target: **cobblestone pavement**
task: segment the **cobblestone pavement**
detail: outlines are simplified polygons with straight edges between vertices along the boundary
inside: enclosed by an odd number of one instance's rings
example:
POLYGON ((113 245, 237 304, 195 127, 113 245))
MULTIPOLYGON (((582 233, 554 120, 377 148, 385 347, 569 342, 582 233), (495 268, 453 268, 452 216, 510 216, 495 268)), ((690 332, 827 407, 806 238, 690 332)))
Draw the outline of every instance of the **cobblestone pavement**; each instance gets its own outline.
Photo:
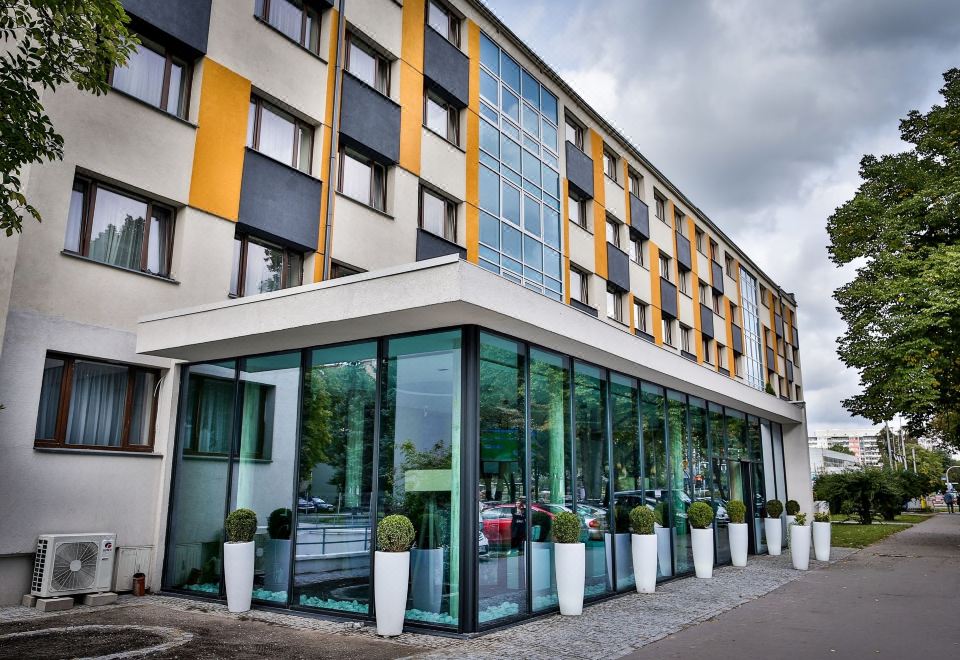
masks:
MULTIPOLYGON (((411 657, 450 658, 536 658, 553 657, 576 658, 608 658, 619 657, 680 630, 707 620, 766 594, 789 582, 802 578, 805 574, 792 568, 788 550, 779 557, 751 557, 746 568, 723 567, 715 569, 713 580, 683 578, 658 586, 656 594, 629 594, 586 607, 582 616, 575 618, 552 615, 471 639, 409 633, 390 639, 393 643, 410 647, 411 657)), ((303 631, 358 638, 368 642, 378 639, 374 626, 338 620, 307 617, 256 609, 241 615, 228 614, 225 604, 168 596, 124 597, 115 605, 96 607, 77 607, 66 612, 43 613, 31 608, 19 607, 0 608, 0 623, 62 617, 66 615, 151 605, 196 614, 257 621, 303 631)), ((851 549, 833 548, 831 564, 853 553, 851 549)), ((823 563, 811 561, 811 570, 818 571, 827 567, 823 563)))

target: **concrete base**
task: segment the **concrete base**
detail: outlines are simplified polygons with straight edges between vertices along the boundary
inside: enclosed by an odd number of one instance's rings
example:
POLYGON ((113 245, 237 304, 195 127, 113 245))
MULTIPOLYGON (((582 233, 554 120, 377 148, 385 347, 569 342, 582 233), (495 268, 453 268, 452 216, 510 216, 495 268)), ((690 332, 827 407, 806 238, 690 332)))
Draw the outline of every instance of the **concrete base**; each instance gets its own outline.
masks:
POLYGON ((118 595, 113 592, 102 592, 104 593, 88 594, 83 597, 83 604, 90 606, 97 606, 113 604, 117 601, 118 595))
POLYGON ((25 607, 35 607, 38 601, 38 597, 28 594, 24 594, 21 600, 21 605, 25 607))
POLYGON ((67 597, 61 597, 57 598, 41 598, 36 601, 36 610, 43 612, 51 612, 68 610, 72 608, 74 604, 73 598, 67 597))

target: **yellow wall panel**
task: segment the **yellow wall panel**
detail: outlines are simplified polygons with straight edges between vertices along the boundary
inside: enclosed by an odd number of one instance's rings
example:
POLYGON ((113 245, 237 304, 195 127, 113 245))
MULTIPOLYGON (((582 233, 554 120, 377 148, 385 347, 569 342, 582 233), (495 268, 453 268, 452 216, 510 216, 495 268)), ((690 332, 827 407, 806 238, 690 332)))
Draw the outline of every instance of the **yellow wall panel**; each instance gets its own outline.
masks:
POLYGON ((594 167, 594 197, 592 206, 594 219, 593 227, 595 246, 595 273, 600 277, 606 279, 608 275, 606 247, 606 222, 604 176, 602 161, 603 151, 603 137, 593 129, 589 129, 590 149, 594 167))
POLYGON ((659 248, 652 240, 648 241, 649 249, 649 258, 651 281, 651 302, 650 306, 651 312, 652 333, 655 339, 656 344, 663 345, 662 316, 660 305, 661 297, 659 267, 659 248))
POLYGON ((472 21, 467 21, 467 33, 469 57, 469 102, 466 114, 466 206, 465 228, 467 255, 468 260, 478 264, 479 256, 479 137, 479 90, 480 30, 478 25, 472 21))
MULTIPOLYGON (((333 145, 332 125, 335 110, 334 103, 334 93, 337 72, 335 64, 337 57, 339 34, 339 29, 331 34, 328 56, 326 102, 325 115, 320 137, 322 141, 320 177, 324 183, 323 194, 321 199, 318 250, 318 257, 314 262, 314 283, 322 280, 324 264, 331 256, 324 254, 326 234, 326 223, 328 202, 334 204, 334 200, 329 195, 329 190, 326 186, 334 185, 330 163, 330 156, 333 145)), ((331 26, 339 25, 338 14, 337 10, 331 10, 331 26)), ((331 214, 331 232, 335 217, 331 214)))

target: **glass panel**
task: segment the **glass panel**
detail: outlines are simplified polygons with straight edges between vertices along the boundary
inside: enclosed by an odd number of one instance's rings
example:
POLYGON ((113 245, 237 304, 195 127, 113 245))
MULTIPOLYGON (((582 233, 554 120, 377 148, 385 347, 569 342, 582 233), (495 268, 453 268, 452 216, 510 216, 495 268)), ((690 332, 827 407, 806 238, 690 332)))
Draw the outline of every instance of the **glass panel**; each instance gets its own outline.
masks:
POLYGON ((264 245, 248 239, 247 246, 246 267, 244 277, 244 295, 251 295, 280 290, 283 264, 283 251, 277 248, 264 245))
POLYGON ((576 512, 581 519, 583 530, 582 538, 586 544, 585 593, 587 597, 600 595, 611 589, 607 577, 605 537, 608 530, 609 468, 605 420, 606 383, 601 370, 578 362, 575 367, 576 475, 576 512))
POLYGON ((523 242, 524 253, 523 258, 525 264, 539 271, 543 269, 542 258, 542 245, 534 238, 525 235, 523 242))
POLYGON ((63 359, 46 357, 42 379, 40 400, 35 435, 35 439, 55 439, 57 420, 59 410, 61 389, 65 363, 63 359))
POLYGON ((494 248, 499 248, 499 232, 500 224, 498 220, 485 212, 480 212, 480 239, 481 243, 488 245, 494 248))
POLYGON ((746 460, 748 456, 746 449, 746 427, 744 414, 734 410, 726 409, 727 420, 726 431, 726 444, 727 456, 731 459, 742 459, 746 460))
POLYGON ((65 242, 65 250, 80 253, 80 244, 84 207, 86 200, 86 184, 79 182, 75 182, 71 194, 65 242))
POLYGON ((502 216, 516 225, 520 226, 520 191, 504 182, 502 185, 502 203, 503 205, 502 216))
POLYGON ((500 142, 502 154, 501 161, 519 173, 521 168, 521 150, 519 144, 510 139, 504 135, 500 135, 500 142))
POLYGON ((121 443, 129 370, 124 366, 80 360, 76 360, 74 365, 65 443, 70 444, 119 447, 121 443))
POLYGON ((503 253, 518 260, 522 258, 521 247, 521 233, 516 229, 507 224, 501 223, 501 233, 502 249, 503 253))
POLYGON ((500 207, 499 200, 499 177, 496 173, 485 167, 480 167, 479 186, 479 195, 481 208, 498 216, 500 207))
POLYGON ((542 129, 541 140, 544 145, 557 152, 557 141, 558 135, 557 128, 544 120, 541 123, 542 129))
POLYGON ((614 525, 616 532, 613 546, 614 558, 609 557, 611 545, 607 539, 608 565, 612 561, 616 568, 615 572, 618 591, 633 588, 635 581, 632 559, 629 514, 634 507, 646 504, 642 480, 643 457, 640 438, 639 395, 636 380, 613 373, 610 384, 610 397, 613 437, 613 456, 615 507, 614 525))
POLYGON ((763 519, 765 515, 764 506, 767 498, 765 494, 765 476, 761 453, 761 443, 759 419, 753 416, 747 416, 746 431, 746 440, 748 455, 754 461, 750 464, 751 474, 751 485, 753 490, 754 508, 754 531, 755 545, 757 553, 761 553, 767 550, 765 535, 765 527, 763 519))
POLYGON ((266 104, 262 104, 260 116, 259 137, 259 144, 258 151, 270 157, 289 165, 293 165, 293 158, 295 138, 295 123, 291 117, 266 104))
POLYGON ((239 237, 235 237, 234 241, 233 264, 231 274, 230 293, 234 295, 238 295, 240 262, 242 247, 242 241, 239 237))
POLYGON ((423 229, 441 237, 446 235, 444 230, 446 221, 446 211, 447 205, 446 201, 423 189, 422 228, 423 229))
POLYGON ((146 203, 106 189, 97 187, 94 214, 90 236, 89 257, 98 261, 125 268, 139 270, 146 212, 146 203))
POLYGON ((191 365, 186 373, 186 391, 182 398, 183 408, 178 444, 180 456, 174 474, 170 537, 168 543, 168 569, 163 576, 167 586, 216 597, 220 592, 224 522, 230 448, 234 418, 235 362, 228 362, 191 365))
POLYGON ((524 70, 522 72, 522 94, 525 100, 529 101, 535 108, 539 108, 540 104, 540 86, 536 79, 524 70))
POLYGON ((299 170, 309 174, 311 169, 313 129, 298 125, 297 130, 299 143, 298 148, 298 161, 296 166, 299 170))
POLYGON ((375 89, 379 89, 377 82, 377 66, 376 57, 361 47, 355 41, 351 40, 347 42, 349 46, 347 59, 348 65, 348 71, 356 77, 375 89))
POLYGON ((560 248, 560 216, 558 212, 545 206, 543 209, 543 226, 544 242, 551 247, 560 248))
POLYGON ((785 502, 787 498, 783 449, 782 428, 778 423, 772 423, 774 465, 777 493, 777 498, 785 502))
POLYGON ((287 279, 286 284, 287 288, 301 285, 303 273, 303 258, 301 254, 296 252, 286 251, 286 275, 287 279))
POLYGON ((241 415, 240 424, 240 455, 234 464, 236 472, 236 507, 249 508, 257 514, 256 555, 253 598, 274 603, 287 604, 290 574, 292 509, 293 494, 290 487, 297 460, 297 424, 299 399, 301 352, 297 352, 244 359, 240 376, 241 415))
MULTIPOLYGON (((499 157, 499 133, 495 126, 490 124, 485 121, 480 121, 480 147, 485 151, 495 157, 499 157)), ((428 109, 430 103, 428 100, 428 109)), ((444 120, 445 122, 445 113, 444 120)))
POLYGON ((658 553, 658 578, 672 576, 671 542, 669 526, 670 520, 667 492, 667 459, 664 429, 664 392, 662 388, 645 382, 641 387, 641 408, 643 431, 644 465, 644 496, 646 503, 654 508, 658 553))
POLYGON ((501 79, 509 85, 516 91, 520 92, 520 67, 512 58, 505 53, 501 52, 501 79))
POLYGON ((524 347, 516 343, 481 332, 480 343, 479 431, 480 435, 479 463, 480 531, 478 590, 479 594, 478 618, 481 625, 495 620, 526 613, 526 495, 524 347))
POLYGON ((543 166, 541 167, 542 177, 542 187, 547 193, 555 197, 559 197, 560 191, 559 174, 551 168, 543 166))
POLYGON ((481 63, 488 68, 495 74, 499 74, 499 47, 485 35, 481 33, 480 38, 480 51, 481 63))
POLYGON ((371 504, 377 363, 377 343, 367 343, 313 350, 304 380, 302 436, 300 440, 297 509, 296 558, 293 604, 303 606, 367 614, 370 602, 369 583, 371 532, 371 504))
POLYGON ((543 115, 555 124, 558 124, 557 105, 557 98, 545 89, 541 89, 541 111, 543 115))
POLYGON ((342 158, 341 185, 341 192, 346 195, 365 204, 370 204, 371 198, 371 186, 372 168, 370 164, 355 157, 348 153, 344 153, 342 158))
POLYGON ((506 87, 502 87, 501 108, 504 114, 506 115, 514 121, 519 123, 520 119, 520 112, 519 97, 510 91, 506 87))
POLYGON ((726 510, 722 503, 713 499, 710 481, 710 470, 706 403, 701 399, 690 397, 689 402, 690 467, 691 480, 688 493, 693 501, 702 501, 708 503, 714 510, 716 523, 723 522, 726 517, 726 510))
POLYGON ((131 95, 156 107, 160 107, 162 98, 162 91, 166 58, 141 43, 129 56, 126 65, 114 69, 112 86, 116 89, 131 95))
POLYGON ((152 418, 157 385, 155 373, 137 370, 134 373, 134 390, 128 444, 133 445, 145 446, 150 444, 151 436, 152 418))
POLYGON ((383 390, 379 460, 379 490, 378 517, 400 512, 411 519, 417 532, 415 546, 411 552, 411 582, 406 615, 408 619, 452 626, 457 624, 459 611, 460 493, 461 394, 461 335, 460 330, 393 339, 388 342, 387 371, 383 390))
POLYGON ((690 481, 690 469, 687 450, 687 428, 685 395, 668 390, 667 405, 668 436, 670 460, 670 486, 673 526, 675 573, 681 574, 693 571, 692 546, 690 542, 690 531, 687 519, 687 510, 690 503, 689 487, 690 481))
POLYGON ((291 39, 299 43, 301 40, 302 18, 302 9, 287 0, 272 0, 269 4, 269 15, 267 19, 269 23, 291 39))
POLYGON ((561 277, 561 260, 560 253, 550 249, 551 248, 544 248, 544 272, 549 276, 559 280, 561 277))
POLYGON ((168 261, 170 250, 169 242, 171 217, 169 211, 153 207, 149 232, 148 247, 147 271, 153 273, 165 276, 169 274, 169 265, 168 261))
POLYGON ((493 77, 485 71, 481 69, 480 74, 480 90, 481 96, 487 99, 495 105, 498 105, 498 92, 499 86, 495 78, 493 77))
POLYGON ((541 235, 540 206, 539 202, 526 195, 524 197, 523 220, 525 230, 537 236, 541 235))
POLYGON ((450 19, 446 11, 434 2, 428 2, 428 14, 427 23, 445 38, 448 38, 450 27, 450 19))
POLYGON ((180 116, 185 116, 185 109, 182 104, 184 96, 184 85, 183 66, 175 62, 171 62, 170 77, 166 110, 170 113, 180 116))
POLYGON ((523 125, 523 129, 535 137, 539 136, 539 116, 535 109, 524 103, 522 112, 523 125))
POLYGON ((717 511, 716 527, 716 563, 723 564, 730 562, 729 539, 729 517, 726 513, 727 504, 732 498, 730 491, 730 477, 727 463, 724 459, 724 418, 722 406, 714 404, 708 404, 708 427, 712 476, 710 483, 712 487, 713 501, 717 511))

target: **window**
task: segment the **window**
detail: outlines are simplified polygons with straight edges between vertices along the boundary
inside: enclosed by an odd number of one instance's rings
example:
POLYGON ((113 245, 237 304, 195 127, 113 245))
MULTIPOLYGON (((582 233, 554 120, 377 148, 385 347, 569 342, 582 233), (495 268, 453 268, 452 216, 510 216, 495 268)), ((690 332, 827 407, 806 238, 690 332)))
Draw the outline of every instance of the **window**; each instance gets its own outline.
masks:
POLYGON ((425 96, 424 107, 424 124, 427 128, 436 133, 455 145, 459 145, 459 122, 460 114, 457 108, 444 101, 434 94, 428 92, 425 96))
POLYGON ((377 53, 370 47, 358 39, 352 34, 348 34, 346 45, 346 70, 382 94, 389 96, 390 84, 390 64, 385 57, 377 53))
POLYGON ((77 177, 74 182, 68 215, 65 251, 81 255, 102 263, 136 271, 169 277, 173 235, 174 210, 164 205, 112 188, 93 180, 77 177))
POLYGON ((695 243, 697 251, 701 253, 701 254, 705 254, 704 249, 704 235, 703 231, 696 227, 695 232, 695 243))
POLYGON ((427 8, 427 24, 443 36, 453 44, 459 48, 460 44, 460 19, 447 8, 439 3, 429 0, 427 8))
POLYGON ((682 350, 690 354, 691 350, 691 332, 690 328, 681 324, 680 329, 681 351, 682 350))
POLYGON ((675 207, 674 210, 674 228, 677 233, 683 235, 684 215, 680 210, 675 207))
POLYGON ((607 316, 612 319, 621 323, 623 323, 623 296, 619 291, 608 288, 607 293, 607 316))
POLYGON ((768 305, 768 291, 765 285, 761 284, 759 286, 760 304, 765 306, 768 305))
POLYGON ((656 194, 655 199, 655 217, 661 221, 665 223, 667 222, 666 217, 665 207, 666 203, 664 198, 656 194))
POLYGON ((787 387, 786 382, 784 378, 778 378, 778 389, 781 397, 788 397, 787 391, 787 387))
POLYGON ((585 229, 587 228, 586 213, 586 206, 583 200, 581 200, 571 195, 568 198, 568 212, 570 220, 579 226, 585 229))
POLYGON ((636 299, 634 301, 634 318, 636 330, 640 332, 648 332, 647 318, 648 312, 648 305, 636 299))
POLYGON ((619 248, 620 246, 620 223, 613 219, 608 217, 606 221, 606 236, 607 242, 619 248))
POLYGON ((727 369, 727 352, 726 347, 718 343, 716 344, 717 351, 717 364, 720 369, 727 369))
POLYGON ((795 398, 798 402, 803 400, 801 386, 799 385, 795 385, 795 398))
POLYGON ((708 305, 709 295, 709 286, 705 284, 702 280, 698 280, 699 284, 698 289, 699 295, 699 299, 700 303, 704 305, 708 305))
POLYGON ((310 174, 313 146, 313 127, 259 98, 251 97, 248 118, 247 146, 267 156, 310 174))
POLYGON ((130 54, 124 67, 115 67, 111 73, 109 82, 113 88, 132 96, 169 113, 182 118, 186 117, 188 107, 187 100, 189 85, 189 69, 187 63, 183 60, 173 57, 167 49, 137 34, 141 42, 130 54))
POLYGON ((728 277, 735 278, 734 271, 734 259, 730 254, 725 252, 724 254, 725 262, 725 272, 728 277))
POLYGON ((255 11, 256 16, 270 25, 292 40, 313 52, 318 52, 320 22, 318 13, 301 0, 256 0, 255 11))
POLYGON ((717 252, 718 246, 716 242, 711 239, 709 241, 709 256, 712 261, 717 261, 717 252))
POLYGON ((640 266, 645 266, 645 247, 643 239, 638 235, 630 237, 630 258, 640 266))
POLYGON ((581 150, 583 150, 583 128, 569 117, 566 117, 565 126, 565 133, 567 141, 572 143, 581 150))
POLYGON ((674 346, 673 329, 673 320, 666 317, 662 319, 663 342, 667 345, 674 346))
POLYGON ((588 289, 588 275, 579 269, 571 268, 570 281, 570 294, 571 300, 575 300, 585 305, 589 304, 588 289))
POLYGON ((702 342, 703 358, 704 362, 708 363, 712 363, 711 354, 711 340, 707 337, 702 337, 702 342))
POLYGON ((364 272, 363 270, 346 265, 335 261, 331 261, 330 278, 333 279, 355 275, 364 272))
POLYGON ((712 294, 712 304, 713 312, 718 315, 722 316, 722 295, 714 291, 712 294))
POLYGON ((672 281, 671 274, 671 258, 663 253, 660 253, 659 258, 659 262, 660 276, 668 281, 672 281))
POLYGON ((349 149, 342 149, 340 155, 340 161, 338 187, 338 192, 381 211, 385 211, 386 205, 386 175, 384 166, 349 149))
POLYGON ((449 200, 421 186, 419 227, 452 242, 456 242, 457 238, 456 225, 456 204, 449 200))
POLYGON ((243 234, 235 236, 233 266, 230 291, 231 295, 239 297, 264 293, 302 285, 303 257, 301 253, 282 248, 243 234))
POLYGON ((640 174, 633 170, 629 170, 628 174, 629 182, 629 192, 638 198, 642 198, 642 194, 643 180, 640 174))
POLYGON ((618 180, 617 171, 618 156, 606 147, 604 147, 602 156, 603 160, 603 169, 606 176, 616 182, 618 180))
POLYGON ((732 302, 729 303, 730 314, 730 318, 733 323, 737 324, 739 323, 737 314, 738 306, 732 302))
POLYGON ((152 450, 156 405, 156 392, 160 378, 157 370, 49 353, 45 360, 35 438, 36 445, 138 451, 152 450))
POLYGON ((690 296, 689 292, 690 272, 686 270, 679 269, 678 276, 678 288, 680 293, 690 296))

